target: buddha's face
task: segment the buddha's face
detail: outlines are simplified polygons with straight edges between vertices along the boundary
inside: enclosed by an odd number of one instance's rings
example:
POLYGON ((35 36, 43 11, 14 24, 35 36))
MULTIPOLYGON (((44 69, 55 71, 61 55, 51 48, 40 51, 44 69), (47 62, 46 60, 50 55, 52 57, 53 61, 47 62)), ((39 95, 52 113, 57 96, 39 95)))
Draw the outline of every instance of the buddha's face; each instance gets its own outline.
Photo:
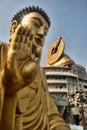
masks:
POLYGON ((24 17, 21 22, 23 26, 26 26, 31 28, 32 30, 34 41, 35 46, 40 47, 38 46, 42 47, 44 43, 45 37, 48 31, 48 24, 44 18, 44 17, 40 15, 40 14, 36 12, 31 12, 33 13, 30 13, 25 16, 24 17))
MULTIPOLYGON (((45 40, 46 35, 48 31, 48 24, 43 16, 41 15, 37 12, 32 12, 28 14, 27 14, 24 16, 19 24, 23 24, 21 25, 30 29, 33 36, 32 42, 33 46, 32 48, 32 52, 34 55, 34 56, 38 58, 38 61, 40 61, 42 50, 43 45, 45 40)), ((17 28, 18 24, 14 21, 13 20, 12 27, 12 31, 11 29, 12 33, 12 36, 11 39, 14 35, 15 29, 17 28)))

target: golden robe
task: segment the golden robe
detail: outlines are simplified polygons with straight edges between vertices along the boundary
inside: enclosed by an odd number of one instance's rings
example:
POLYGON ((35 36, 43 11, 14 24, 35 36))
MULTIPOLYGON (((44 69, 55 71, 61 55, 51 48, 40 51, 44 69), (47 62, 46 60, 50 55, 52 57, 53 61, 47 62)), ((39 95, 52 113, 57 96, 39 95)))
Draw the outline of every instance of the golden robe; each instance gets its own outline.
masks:
POLYGON ((47 86, 45 74, 42 68, 40 67, 39 66, 38 72, 36 76, 36 77, 33 82, 27 85, 16 93, 13 94, 8 96, 4 94, 3 104, 1 118, 1 130, 70 130, 66 123, 65 122, 62 118, 58 111, 56 106, 52 100, 49 94, 47 86))

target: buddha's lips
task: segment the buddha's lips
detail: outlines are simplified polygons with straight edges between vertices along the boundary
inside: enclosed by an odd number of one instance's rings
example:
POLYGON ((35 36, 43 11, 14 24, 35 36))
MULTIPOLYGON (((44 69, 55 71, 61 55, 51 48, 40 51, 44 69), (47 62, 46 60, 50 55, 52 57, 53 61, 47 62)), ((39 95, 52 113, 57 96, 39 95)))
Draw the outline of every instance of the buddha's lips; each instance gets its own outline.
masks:
POLYGON ((41 39, 39 37, 35 37, 35 41, 37 45, 41 45, 41 39))

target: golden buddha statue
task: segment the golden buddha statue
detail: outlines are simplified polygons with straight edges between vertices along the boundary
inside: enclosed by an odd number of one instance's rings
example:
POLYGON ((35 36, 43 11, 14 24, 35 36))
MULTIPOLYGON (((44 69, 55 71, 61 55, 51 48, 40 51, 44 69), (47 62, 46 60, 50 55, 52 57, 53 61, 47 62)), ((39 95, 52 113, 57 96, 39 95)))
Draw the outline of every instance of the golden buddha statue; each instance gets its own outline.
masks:
POLYGON ((65 48, 64 42, 60 36, 58 36, 57 40, 52 43, 48 50, 46 58, 46 66, 51 66, 49 65, 53 66, 51 65, 56 66, 62 66, 60 67, 64 66, 68 66, 66 67, 73 65, 74 63, 74 62, 68 55, 64 53, 64 46, 65 48))
POLYGON ((22 10, 17 13, 13 18, 11 22, 11 28, 10 33, 11 31, 10 43, 9 45, 1 43, 0 51, 2 52, 0 56, 1 66, 0 87, 2 98, 0 99, 1 103, 0 114, 1 116, 0 122, 1 126, 0 125, 1 130, 54 130, 70 130, 70 129, 63 119, 58 111, 56 106, 53 102, 48 91, 45 74, 43 70, 40 66, 41 53, 48 30, 50 26, 50 21, 48 15, 41 9, 43 8, 36 7, 32 6, 34 7, 29 7, 22 10), (2 57, 4 58, 2 61, 2 57), (6 48, 6 50, 3 49, 6 48))

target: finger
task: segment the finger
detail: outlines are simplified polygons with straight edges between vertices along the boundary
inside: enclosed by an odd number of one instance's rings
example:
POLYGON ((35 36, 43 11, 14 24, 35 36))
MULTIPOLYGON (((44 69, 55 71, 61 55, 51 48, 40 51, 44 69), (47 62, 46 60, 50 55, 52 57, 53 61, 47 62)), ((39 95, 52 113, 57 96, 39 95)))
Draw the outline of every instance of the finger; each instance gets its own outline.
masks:
POLYGON ((24 48, 23 48, 26 54, 27 52, 28 56, 32 55, 32 44, 28 45, 29 44, 24 44, 24 48))
POLYGON ((17 29, 15 30, 14 37, 11 39, 15 42, 22 42, 22 35, 24 35, 26 30, 24 28, 22 25, 18 25, 17 29))
POLYGON ((25 41, 26 37, 25 36, 21 36, 21 39, 19 43, 19 49, 24 50, 22 51, 26 50, 26 44, 28 48, 28 45, 25 43, 26 39, 25 41))
POLYGON ((27 44, 26 40, 27 42, 26 37, 25 35, 22 35, 22 42, 21 40, 22 44, 24 44, 22 43, 27 44))
POLYGON ((27 44, 28 45, 30 41, 31 37, 31 33, 30 29, 29 29, 25 27, 24 27, 22 31, 21 37, 22 37, 20 40, 21 43, 23 44, 27 44), (27 39, 28 39, 28 40, 27 41, 27 39))
POLYGON ((18 43, 14 42, 16 43, 14 44, 11 43, 11 44, 10 48, 14 50, 18 50, 18 43))
MULTIPOLYGON (((21 37, 20 41, 17 41, 28 45, 30 42, 30 40, 31 42, 33 38, 33 34, 31 32, 30 26, 29 28, 27 27, 23 27, 21 31, 22 31, 20 35, 21 35, 22 39, 21 37)), ((19 28, 19 30, 20 30, 20 29, 19 28)))
MULTIPOLYGON (((18 42, 18 44, 17 48, 14 49, 19 49, 23 50, 25 41, 25 38, 26 30, 23 26, 19 25, 16 30, 14 36, 12 40, 13 43, 15 44, 15 42, 18 42)), ((16 45, 14 45, 14 46, 15 46, 16 45)))
POLYGON ((28 34, 29 32, 30 34, 30 30, 29 30, 26 28, 24 28, 23 32, 22 35, 23 33, 22 38, 22 43, 28 44, 27 43, 27 42, 26 38, 28 34))
POLYGON ((26 43, 25 46, 24 50, 29 57, 32 55, 32 50, 30 46, 29 48, 27 44, 26 43))
POLYGON ((26 44, 24 44, 23 51, 25 51, 25 53, 27 53, 28 47, 28 45, 26 44))
POLYGON ((13 49, 17 49, 15 50, 20 49, 20 44, 22 40, 22 39, 21 35, 14 35, 14 37, 12 38, 10 47, 13 49))
POLYGON ((29 57, 31 57, 32 51, 30 47, 28 47, 27 53, 29 57))
POLYGON ((20 43, 24 42, 23 41, 23 36, 21 35, 14 35, 14 37, 12 41, 20 43))
POLYGON ((35 57, 39 57, 40 59, 42 51, 42 47, 38 47, 37 49, 36 47, 35 53, 35 57))
POLYGON ((19 50, 24 50, 24 45, 21 41, 21 43, 19 43, 19 50))
POLYGON ((29 37, 25 37, 25 42, 28 46, 32 46, 32 42, 29 37))
POLYGON ((31 41, 33 39, 33 35, 32 30, 30 27, 26 27, 26 32, 25 36, 27 36, 31 41))
POLYGON ((34 60, 35 63, 39 64, 40 62, 40 58, 36 57, 34 60))
POLYGON ((31 33, 30 38, 31 42, 33 39, 33 34, 31 33))
POLYGON ((15 31, 15 32, 17 35, 22 34, 23 30, 24 27, 20 24, 19 24, 16 30, 15 31))
POLYGON ((30 30, 27 29, 25 36, 25 39, 24 37, 23 42, 27 44, 28 46, 31 40, 32 42, 33 36, 33 35, 30 30))
POLYGON ((22 32, 22 27, 19 25, 15 31, 14 35, 12 36, 11 43, 10 47, 13 49, 18 49, 20 45, 19 44, 21 40, 21 36, 20 38, 21 35, 20 35, 22 32))
POLYGON ((26 36, 28 36, 29 37, 31 33, 31 29, 30 28, 26 28, 26 36))

